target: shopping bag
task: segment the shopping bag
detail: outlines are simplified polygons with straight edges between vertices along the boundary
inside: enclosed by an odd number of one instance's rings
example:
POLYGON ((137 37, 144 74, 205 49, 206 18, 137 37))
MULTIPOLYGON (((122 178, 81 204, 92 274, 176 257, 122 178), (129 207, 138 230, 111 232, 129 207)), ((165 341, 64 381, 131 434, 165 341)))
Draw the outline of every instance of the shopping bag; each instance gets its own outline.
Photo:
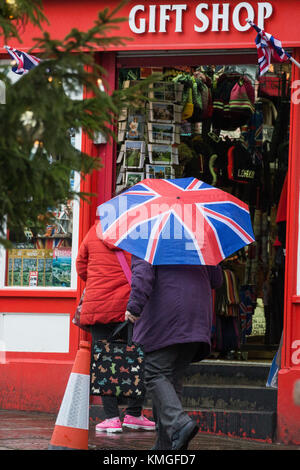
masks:
POLYGON ((85 289, 84 289, 81 297, 75 312, 72 322, 74 324, 85 331, 89 332, 90 331, 89 326, 80 324, 82 323, 80 319, 82 306, 83 300, 85 293, 85 289))
POLYGON ((91 361, 91 395, 137 398, 144 394, 144 352, 142 346, 132 342, 133 324, 126 321, 117 327, 110 337, 106 340, 98 340, 93 345, 91 361), (127 326, 127 341, 116 339, 117 334, 127 326))

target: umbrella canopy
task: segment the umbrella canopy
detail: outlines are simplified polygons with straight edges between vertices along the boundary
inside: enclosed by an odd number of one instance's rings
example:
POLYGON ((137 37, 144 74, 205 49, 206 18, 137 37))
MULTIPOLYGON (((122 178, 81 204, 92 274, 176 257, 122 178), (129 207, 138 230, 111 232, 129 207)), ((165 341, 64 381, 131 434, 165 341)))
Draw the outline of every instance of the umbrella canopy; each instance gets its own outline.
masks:
POLYGON ((248 206, 244 203, 230 194, 209 185, 195 178, 184 178, 171 180, 159 179, 145 179, 97 208, 100 221, 98 234, 104 241, 139 257, 154 265, 168 265, 172 264, 195 265, 215 265, 236 251, 253 242, 254 238, 248 206))

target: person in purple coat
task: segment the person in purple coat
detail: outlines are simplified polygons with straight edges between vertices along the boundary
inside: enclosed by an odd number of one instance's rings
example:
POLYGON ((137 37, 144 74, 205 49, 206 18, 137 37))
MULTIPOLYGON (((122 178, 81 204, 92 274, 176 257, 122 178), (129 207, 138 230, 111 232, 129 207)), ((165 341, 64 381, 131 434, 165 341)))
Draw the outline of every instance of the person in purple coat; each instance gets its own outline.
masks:
POLYGON ((183 378, 186 367, 192 362, 200 361, 209 355, 211 343, 212 317, 212 290, 221 287, 223 280, 222 270, 220 266, 198 266, 174 265, 154 266, 132 255, 132 279, 131 292, 127 306, 125 317, 128 321, 134 322, 134 341, 143 345, 145 353, 145 381, 146 387, 152 398, 153 413, 156 425, 157 438, 153 449, 162 450, 171 449, 176 450, 187 449, 189 441, 197 434, 199 427, 182 408, 181 399, 183 378))

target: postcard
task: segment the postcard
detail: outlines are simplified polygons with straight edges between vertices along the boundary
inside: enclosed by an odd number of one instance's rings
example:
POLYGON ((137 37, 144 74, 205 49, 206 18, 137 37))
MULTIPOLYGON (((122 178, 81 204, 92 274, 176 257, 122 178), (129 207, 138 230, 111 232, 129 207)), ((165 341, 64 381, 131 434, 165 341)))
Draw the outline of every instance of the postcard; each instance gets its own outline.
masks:
POLYGON ((174 144, 176 140, 177 140, 175 135, 176 131, 176 126, 173 124, 153 123, 149 123, 148 128, 149 142, 153 143, 170 144, 174 144))
POLYGON ((71 266, 72 252, 71 247, 64 247, 60 248, 55 248, 53 254, 53 285, 63 287, 70 287, 71 283, 71 266))
POLYGON ((153 144, 149 144, 148 147, 149 157, 150 163, 157 164, 171 164, 172 162, 172 145, 153 144))
POLYGON ((157 178, 164 179, 169 179, 174 178, 174 171, 171 165, 148 165, 150 164, 146 165, 146 178, 155 179, 159 179, 157 178))
POLYGON ((145 142, 143 141, 125 141, 124 164, 123 162, 124 167, 129 168, 142 168, 144 163, 145 153, 145 142))
POLYGON ((149 85, 149 98, 159 101, 176 102, 182 102, 183 85, 178 83, 170 82, 156 82, 149 85))
POLYGON ((163 102, 151 102, 153 103, 149 103, 149 115, 150 121, 160 122, 167 123, 174 123, 175 121, 175 115, 174 104, 171 104, 163 102))
POLYGON ((144 179, 144 177, 145 177, 143 172, 127 172, 126 175, 126 185, 134 185, 138 183, 144 179))
POLYGON ((144 137, 144 124, 145 118, 143 115, 139 114, 130 114, 128 117, 126 138, 129 140, 142 140, 144 137))
POLYGON ((149 112, 149 121, 161 123, 181 123, 182 119, 182 106, 165 102, 151 102, 148 104, 149 112))

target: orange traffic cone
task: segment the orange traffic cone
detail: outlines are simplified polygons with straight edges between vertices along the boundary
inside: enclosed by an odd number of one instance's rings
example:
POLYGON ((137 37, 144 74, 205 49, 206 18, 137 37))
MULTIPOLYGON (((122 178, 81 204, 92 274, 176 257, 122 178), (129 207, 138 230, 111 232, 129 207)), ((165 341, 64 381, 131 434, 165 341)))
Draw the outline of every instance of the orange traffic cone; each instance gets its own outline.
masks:
POLYGON ((61 405, 50 444, 48 450, 88 450, 89 411, 90 381, 90 367, 91 347, 89 342, 85 341, 80 341, 80 348, 77 353, 61 405))

